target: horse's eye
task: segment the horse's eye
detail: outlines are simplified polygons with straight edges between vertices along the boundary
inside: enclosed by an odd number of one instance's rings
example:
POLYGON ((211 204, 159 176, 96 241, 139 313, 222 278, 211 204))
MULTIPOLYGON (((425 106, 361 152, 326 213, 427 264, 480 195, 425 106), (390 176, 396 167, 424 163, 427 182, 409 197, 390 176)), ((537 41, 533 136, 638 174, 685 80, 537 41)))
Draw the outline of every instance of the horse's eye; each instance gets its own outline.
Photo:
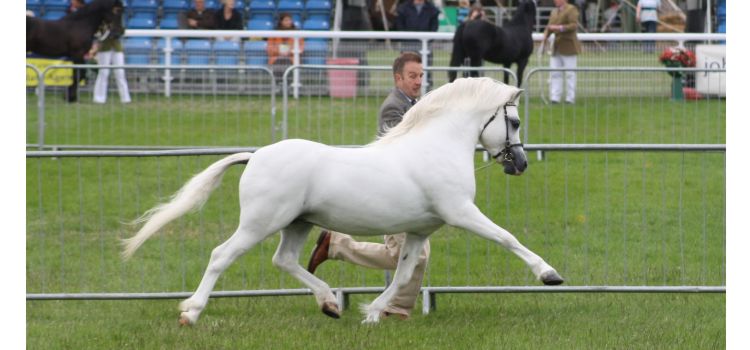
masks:
POLYGON ((519 128, 520 126, 520 120, 514 120, 516 119, 512 120, 511 121, 511 125, 515 128, 519 128))

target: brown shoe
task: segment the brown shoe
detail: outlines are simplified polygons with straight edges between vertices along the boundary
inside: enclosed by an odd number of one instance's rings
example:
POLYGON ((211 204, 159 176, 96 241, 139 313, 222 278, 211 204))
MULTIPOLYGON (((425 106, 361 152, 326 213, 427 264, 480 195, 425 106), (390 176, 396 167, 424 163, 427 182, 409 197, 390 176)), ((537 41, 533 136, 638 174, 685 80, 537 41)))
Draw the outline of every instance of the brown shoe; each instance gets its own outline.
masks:
POLYGON ((331 235, 330 231, 323 229, 317 241, 316 246, 313 251, 310 258, 307 269, 310 273, 314 273, 317 267, 322 263, 328 259, 328 253, 330 242, 331 235))

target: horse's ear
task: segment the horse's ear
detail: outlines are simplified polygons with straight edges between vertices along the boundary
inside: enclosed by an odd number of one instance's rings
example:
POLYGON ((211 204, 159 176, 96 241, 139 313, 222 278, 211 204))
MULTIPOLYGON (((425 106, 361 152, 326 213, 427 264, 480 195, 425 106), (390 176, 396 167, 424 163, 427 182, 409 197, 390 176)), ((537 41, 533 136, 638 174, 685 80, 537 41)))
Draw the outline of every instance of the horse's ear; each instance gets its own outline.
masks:
POLYGON ((520 97, 525 90, 523 89, 518 89, 513 95, 510 101, 517 102, 520 97))

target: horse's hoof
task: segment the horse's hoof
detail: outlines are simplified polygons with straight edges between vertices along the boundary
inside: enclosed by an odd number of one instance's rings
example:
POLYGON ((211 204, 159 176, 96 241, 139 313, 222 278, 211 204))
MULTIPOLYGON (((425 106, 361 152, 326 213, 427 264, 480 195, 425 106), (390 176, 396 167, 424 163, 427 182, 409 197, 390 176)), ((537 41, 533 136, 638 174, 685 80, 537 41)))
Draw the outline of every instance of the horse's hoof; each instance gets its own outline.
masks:
POLYGON ((188 314, 187 312, 182 312, 180 315, 179 322, 180 326, 192 326, 198 320, 196 319, 191 319, 188 314))
POLYGON ((564 280, 555 270, 551 270, 542 274, 539 279, 546 285, 558 285, 563 284, 564 280))
POLYGON ((185 317, 180 316, 179 322, 180 326, 184 327, 186 326, 190 326, 192 325, 189 320, 185 317))
POLYGON ((325 302, 322 307, 322 312, 326 315, 335 319, 341 318, 340 317, 340 312, 338 308, 338 305, 332 302, 325 302))

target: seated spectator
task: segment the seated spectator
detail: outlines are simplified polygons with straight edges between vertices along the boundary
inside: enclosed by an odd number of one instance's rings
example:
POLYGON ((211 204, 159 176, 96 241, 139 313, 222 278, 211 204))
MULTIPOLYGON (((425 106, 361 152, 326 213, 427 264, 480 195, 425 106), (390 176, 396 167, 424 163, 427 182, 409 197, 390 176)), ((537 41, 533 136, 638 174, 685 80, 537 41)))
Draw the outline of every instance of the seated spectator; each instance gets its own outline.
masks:
POLYGON ((67 15, 68 14, 72 13, 85 6, 84 0, 72 0, 69 6, 68 6, 65 11, 67 15))
POLYGON ((205 8, 205 0, 194 0, 194 7, 186 12, 181 12, 178 18, 179 28, 182 29, 216 29, 216 16, 215 11, 205 8))
POLYGON ((470 10, 471 12, 470 4, 469 0, 459 0, 458 5, 459 5, 457 9, 457 24, 460 24, 467 20, 469 16, 470 10))
POLYGON ((477 19, 484 20, 488 20, 486 14, 486 13, 480 1, 476 1, 474 5, 472 5, 469 15, 467 20, 473 20, 477 19))
POLYGON ((240 11, 235 8, 235 0, 223 0, 223 5, 221 9, 216 13, 216 29, 225 30, 240 30, 244 29, 244 25, 242 15, 240 11))
MULTIPOLYGON (((270 37, 267 42, 267 51, 269 59, 269 63, 279 84, 281 84, 280 78, 281 79, 286 68, 291 65, 294 57, 293 49, 294 47, 294 38, 286 38, 270 37)), ((297 30, 293 22, 292 16, 286 12, 279 15, 279 19, 275 30, 297 30)), ((304 47, 304 40, 300 38, 299 41, 299 53, 301 57, 304 47)))

